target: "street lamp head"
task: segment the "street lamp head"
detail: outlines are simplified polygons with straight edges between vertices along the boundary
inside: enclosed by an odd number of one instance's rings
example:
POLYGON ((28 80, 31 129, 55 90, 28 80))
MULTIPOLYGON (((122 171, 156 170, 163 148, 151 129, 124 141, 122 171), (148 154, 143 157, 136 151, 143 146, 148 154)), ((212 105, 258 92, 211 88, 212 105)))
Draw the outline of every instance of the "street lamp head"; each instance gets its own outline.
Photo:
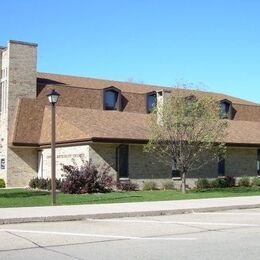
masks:
POLYGON ((54 105, 56 104, 60 95, 60 94, 53 89, 51 92, 49 92, 47 96, 50 103, 54 105))

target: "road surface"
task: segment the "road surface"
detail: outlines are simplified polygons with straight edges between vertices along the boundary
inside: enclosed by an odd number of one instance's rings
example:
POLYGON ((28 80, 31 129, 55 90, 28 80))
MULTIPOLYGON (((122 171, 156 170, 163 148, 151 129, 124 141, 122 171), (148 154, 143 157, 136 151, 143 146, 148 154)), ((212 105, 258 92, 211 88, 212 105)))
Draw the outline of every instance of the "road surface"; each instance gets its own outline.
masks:
POLYGON ((211 259, 260 259, 260 209, 249 209, 245 210, 236 210, 211 213, 196 213, 179 215, 152 217, 126 218, 96 220, 88 219, 83 221, 67 222, 39 223, 4 225, 0 225, 0 259, 76 259, 143 259, 211 259))

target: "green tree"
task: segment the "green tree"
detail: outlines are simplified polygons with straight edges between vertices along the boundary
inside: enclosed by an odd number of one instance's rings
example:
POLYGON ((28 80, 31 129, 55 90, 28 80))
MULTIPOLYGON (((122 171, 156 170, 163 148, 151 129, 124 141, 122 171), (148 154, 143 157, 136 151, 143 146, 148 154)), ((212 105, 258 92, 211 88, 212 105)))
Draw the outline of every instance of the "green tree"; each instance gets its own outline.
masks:
POLYGON ((215 99, 203 92, 179 89, 174 89, 170 95, 161 102, 158 101, 157 107, 153 111, 150 116, 149 128, 150 132, 149 141, 145 147, 146 152, 155 153, 156 157, 168 164, 174 165, 174 167, 180 171, 182 182, 182 192, 186 193, 186 178, 191 170, 199 169, 210 161, 225 155, 226 149, 224 141, 226 134, 227 124, 227 120, 220 119, 220 105, 215 99))

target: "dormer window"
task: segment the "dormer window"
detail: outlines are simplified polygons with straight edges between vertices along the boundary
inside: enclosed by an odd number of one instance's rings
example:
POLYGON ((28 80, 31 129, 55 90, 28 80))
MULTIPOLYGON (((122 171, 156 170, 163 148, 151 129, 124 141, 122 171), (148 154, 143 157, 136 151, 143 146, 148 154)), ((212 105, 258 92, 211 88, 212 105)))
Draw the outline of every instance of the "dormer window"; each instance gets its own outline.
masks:
POLYGON ((155 92, 147 94, 147 112, 150 113, 151 113, 156 106, 157 102, 157 97, 155 92))
POLYGON ((104 110, 120 110, 121 98, 121 94, 120 90, 117 89, 113 87, 111 87, 109 88, 104 90, 104 102, 103 104, 104 110))
POLYGON ((232 103, 228 100, 222 100, 220 103, 220 115, 222 119, 231 119, 232 111, 232 103))
POLYGON ((189 95, 191 96, 186 96, 185 99, 186 104, 188 104, 188 105, 193 103, 197 101, 197 99, 195 95, 189 95))

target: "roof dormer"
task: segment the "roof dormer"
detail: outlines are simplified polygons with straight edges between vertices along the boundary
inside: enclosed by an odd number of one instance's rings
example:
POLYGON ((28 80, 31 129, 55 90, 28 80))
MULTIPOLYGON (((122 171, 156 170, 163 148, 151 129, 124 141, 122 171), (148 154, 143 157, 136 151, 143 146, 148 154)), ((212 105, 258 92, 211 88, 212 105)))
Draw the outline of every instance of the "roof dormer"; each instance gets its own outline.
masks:
POLYGON ((232 119, 232 102, 226 99, 224 99, 220 101, 220 117, 223 119, 232 119))
POLYGON ((147 113, 151 113, 156 107, 157 103, 157 96, 155 91, 151 92, 146 94, 146 109, 147 113))
POLYGON ((116 110, 121 111, 121 90, 113 86, 110 86, 110 87, 103 89, 103 109, 106 110, 116 110))

